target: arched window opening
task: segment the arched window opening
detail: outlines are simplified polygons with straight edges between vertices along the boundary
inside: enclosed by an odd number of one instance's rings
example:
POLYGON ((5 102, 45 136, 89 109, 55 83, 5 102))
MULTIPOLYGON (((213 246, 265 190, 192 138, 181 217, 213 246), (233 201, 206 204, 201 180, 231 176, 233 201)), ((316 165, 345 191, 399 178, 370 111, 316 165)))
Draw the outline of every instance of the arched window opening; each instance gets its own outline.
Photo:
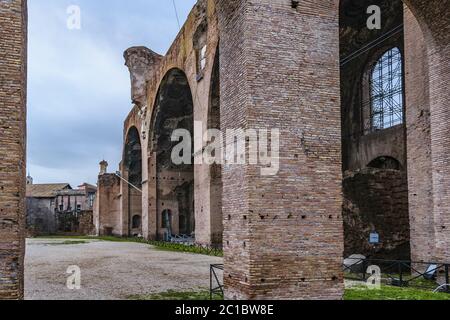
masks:
POLYGON ((133 229, 137 229, 141 227, 141 216, 137 215, 134 215, 132 219, 132 227, 133 229))
POLYGON ((399 48, 395 47, 385 52, 378 60, 371 71, 370 80, 370 131, 376 131, 386 129, 403 123, 404 119, 404 101, 402 56, 399 48))

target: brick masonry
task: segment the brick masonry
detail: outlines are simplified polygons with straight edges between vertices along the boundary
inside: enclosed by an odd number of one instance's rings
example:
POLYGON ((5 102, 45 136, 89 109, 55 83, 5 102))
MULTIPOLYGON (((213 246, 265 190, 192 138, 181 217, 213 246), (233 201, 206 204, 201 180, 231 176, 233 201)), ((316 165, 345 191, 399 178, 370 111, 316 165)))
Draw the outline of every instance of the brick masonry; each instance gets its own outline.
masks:
MULTIPOLYGON (((220 108, 221 128, 281 128, 281 166, 279 174, 273 177, 262 177, 257 166, 226 166, 222 167, 226 298, 341 299, 343 291, 341 263, 344 243, 341 212, 342 194, 339 58, 339 0, 304 1, 297 9, 292 8, 290 0, 200 0, 166 55, 147 60, 152 72, 141 74, 131 79, 134 84, 146 83, 146 89, 131 92, 136 105, 124 124, 124 140, 129 129, 134 126, 145 139, 142 143, 142 178, 144 194, 142 198, 143 232, 148 239, 156 235, 155 188, 151 181, 155 173, 148 165, 152 163, 147 134, 151 129, 154 103, 162 80, 170 69, 177 68, 186 74, 194 101, 194 119, 207 122, 210 97, 212 71, 220 36, 220 108), (203 36, 193 43, 194 35, 204 28, 203 21, 207 21, 206 41, 207 47, 206 68, 199 78, 196 46, 203 44, 203 36)), ((422 256, 434 255, 439 260, 450 260, 450 216, 450 112, 449 103, 450 53, 450 11, 446 0, 405 0, 423 30, 423 47, 420 41, 406 48, 410 71, 415 61, 427 61, 429 83, 429 98, 411 95, 410 102, 423 105, 425 118, 428 99, 430 112, 430 159, 427 148, 421 159, 417 154, 428 141, 426 122, 413 117, 406 119, 415 131, 408 134, 408 149, 410 193, 419 195, 410 206, 416 221, 412 234, 424 239, 434 230, 434 239, 428 245, 437 248, 422 256), (423 55, 426 46, 426 57, 413 57, 412 49, 423 55), (432 204, 429 198, 429 183, 432 183, 432 204), (420 222, 427 228, 421 232, 420 222)), ((26 4, 24 0, 0 0, 0 149, 0 298, 21 299, 23 290, 25 147, 26 4)), ((205 225, 197 234, 200 243, 212 242, 211 202, 208 196, 212 184, 208 166, 196 166, 195 171, 195 218, 205 225)), ((127 188, 121 183, 119 192, 113 190, 111 195, 122 197, 118 223, 122 235, 126 228, 127 188)), ((421 87, 416 77, 415 82, 407 85, 407 93, 421 87)), ((420 240, 413 245, 420 249, 420 240)))
POLYGON ((120 179, 114 174, 109 174, 105 172, 99 175, 97 186, 97 194, 94 205, 93 220, 95 226, 96 234, 100 236, 110 235, 121 236, 123 231, 120 227, 120 179))
POLYGON ((18 0, 0 0, 0 299, 23 299, 23 270, 25 246, 24 242, 25 230, 25 157, 26 143, 25 139, 26 125, 26 92, 27 18, 26 1, 18 0))
POLYGON ((409 176, 412 199, 410 206, 412 218, 411 222, 412 236, 418 240, 412 239, 413 255, 419 259, 427 259, 433 256, 436 260, 445 261, 450 260, 450 199, 450 138, 449 134, 450 112, 449 106, 450 96, 449 86, 450 78, 450 14, 447 1, 432 0, 428 1, 418 0, 405 1, 413 15, 407 12, 406 21, 412 22, 416 18, 418 25, 414 22, 406 27, 406 43, 411 45, 411 51, 406 53, 407 82, 406 87, 409 101, 416 104, 418 113, 412 113, 408 116, 407 123, 410 129, 408 133, 408 152, 410 171, 409 176), (428 105, 429 103, 430 133, 428 136, 428 105), (430 179, 430 169, 432 174, 430 179), (422 155, 418 156, 419 151, 422 155), (423 88, 420 83, 424 84, 423 88))
POLYGON ((450 23, 450 13, 448 1, 432 0, 428 1, 420 0, 405 1, 417 19, 423 32, 427 53, 428 67, 430 112, 432 184, 433 188, 433 213, 436 249, 435 254, 437 260, 450 261, 450 187, 450 127, 450 110, 449 106, 450 96, 450 23))
POLYGON ((435 236, 433 212, 431 146, 429 86, 427 51, 423 33, 418 22, 409 9, 405 5, 405 47, 409 49, 405 51, 405 85, 406 103, 408 107, 406 114, 407 138, 409 204, 411 233, 411 257, 413 261, 431 261, 437 258, 435 251, 435 236))
MULTIPOLYGON (((186 76, 193 100, 194 121, 202 121, 206 130, 211 102, 211 87, 216 51, 218 47, 218 34, 215 1, 209 0, 200 0, 192 10, 174 42, 166 54, 162 56, 144 47, 135 47, 128 49, 125 53, 126 64, 130 70, 132 86, 132 99, 135 104, 124 124, 124 142, 130 129, 134 127, 138 129, 141 138, 142 154, 142 230, 144 237, 151 239, 159 238, 161 234, 161 210, 170 208, 163 208, 158 191, 157 177, 162 175, 157 172, 158 164, 152 147, 153 143, 152 138, 160 89, 164 89, 164 77, 174 70, 182 71, 186 76), (194 40, 199 30, 205 29, 206 35, 203 40, 207 46, 206 57, 206 65, 200 78, 198 73, 197 64, 198 53, 194 44, 194 40)), ((197 165, 194 167, 195 193, 194 205, 196 232, 196 239, 199 244, 206 245, 217 243, 221 237, 221 212, 217 210, 215 205, 218 201, 206 195, 214 194, 215 185, 212 181, 210 168, 206 165, 197 165)), ((128 223, 128 186, 122 182, 119 194, 121 204, 120 223, 125 235, 128 223)), ((126 168, 122 164, 121 169, 123 176, 127 176, 126 168)), ((164 200, 164 206, 170 204, 164 200)))
POLYGON ((280 173, 275 176, 261 176, 257 166, 225 166, 223 170, 224 192, 223 210, 224 214, 225 282, 227 299, 256 299, 263 298, 286 299, 341 299, 343 291, 342 267, 343 245, 343 232, 341 212, 341 136, 339 78, 338 5, 330 1, 303 2, 295 11, 290 1, 278 0, 219 1, 218 5, 220 37, 221 93, 221 128, 279 128, 281 132, 280 173))
MULTIPOLYGON (((131 91, 139 94, 139 101, 124 123, 124 138, 132 126, 139 129, 142 137, 147 140, 152 133, 153 106, 162 80, 170 69, 177 68, 183 71, 187 76, 194 100, 194 120, 207 120, 214 49, 220 36, 220 128, 282 128, 281 169, 277 177, 261 177, 257 167, 235 166, 222 168, 223 196, 222 207, 224 220, 225 280, 227 298, 342 298, 342 278, 340 266, 343 252, 343 236, 341 210, 341 193, 342 183, 339 90, 338 1, 306 2, 294 10, 288 0, 265 1, 245 0, 230 1, 199 1, 166 55, 146 58, 148 71, 135 76, 131 67, 133 87, 146 78, 147 100, 142 99, 142 90, 138 88, 131 91), (203 78, 199 80, 197 72, 195 37, 205 18, 207 22, 207 63, 203 78), (323 272, 321 265, 332 266, 323 272)), ((366 137, 363 143, 366 147, 353 164, 344 167, 352 169, 363 168, 376 157, 389 155, 397 159, 405 170, 407 155, 410 160, 425 141, 411 139, 414 133, 408 135, 408 151, 404 146, 405 128, 400 126, 390 131, 366 137)), ((156 163, 148 142, 142 141, 143 160, 143 209, 144 235, 151 239, 157 232, 157 188, 154 182, 156 163)), ((213 201, 208 197, 211 179, 206 166, 195 166, 195 190, 196 236, 199 243, 211 243, 212 233, 209 228, 213 201)), ((407 1, 419 19, 420 24, 434 22, 422 14, 428 10, 428 5, 436 6, 446 12, 436 1, 407 1)), ((421 168, 412 170, 410 187, 420 189, 421 168)), ((153 56, 152 52, 141 47, 137 52, 134 48, 129 52, 153 56)), ((404 48, 406 56, 413 57, 417 48, 412 46, 404 48)), ((423 210, 426 204, 410 205, 410 210, 423 210)), ((122 202, 126 204, 126 186, 122 185, 122 202)), ((400 202, 403 206, 407 193, 402 188, 400 202)), ((398 231, 407 239, 407 228, 398 231)), ((429 30, 428 37, 439 29, 434 27, 429 30)), ((413 219, 425 214, 419 212, 412 215, 413 219)), ((436 246, 434 240, 425 246, 436 246)), ((401 47, 401 39, 393 39, 401 47)), ((415 165, 408 164, 408 170, 415 165)))

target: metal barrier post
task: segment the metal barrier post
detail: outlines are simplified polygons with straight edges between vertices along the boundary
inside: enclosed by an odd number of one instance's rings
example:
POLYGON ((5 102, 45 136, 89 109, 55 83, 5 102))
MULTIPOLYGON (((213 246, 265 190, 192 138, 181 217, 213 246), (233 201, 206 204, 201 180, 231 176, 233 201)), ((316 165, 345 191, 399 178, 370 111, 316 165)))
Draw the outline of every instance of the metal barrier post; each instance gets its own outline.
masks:
POLYGON ((362 263, 362 280, 365 281, 367 280, 367 274, 366 276, 367 267, 367 263, 365 259, 364 259, 362 263))
POLYGON ((449 288, 450 283, 449 278, 449 266, 447 263, 445 266, 445 277, 446 291, 449 292, 450 292, 450 286, 449 288))
POLYGON ((403 287, 404 286, 403 281, 403 270, 402 263, 399 262, 399 273, 400 287, 403 287))
POLYGON ((210 300, 212 300, 213 294, 212 276, 213 268, 211 264, 210 267, 210 300))

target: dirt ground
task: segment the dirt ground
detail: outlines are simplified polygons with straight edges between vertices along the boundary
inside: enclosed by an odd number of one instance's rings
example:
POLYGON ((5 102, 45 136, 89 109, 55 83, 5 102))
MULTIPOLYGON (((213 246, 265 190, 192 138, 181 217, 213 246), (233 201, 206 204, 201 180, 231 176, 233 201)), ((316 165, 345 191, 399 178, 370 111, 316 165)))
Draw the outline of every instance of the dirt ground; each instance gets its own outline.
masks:
POLYGON ((25 265, 25 299, 30 300, 109 300, 126 299, 133 295, 140 295, 164 292, 168 290, 187 291, 202 289, 209 289, 209 264, 222 263, 222 258, 193 254, 163 251, 144 244, 99 241, 91 240, 81 243, 66 244, 68 240, 60 239, 28 239, 27 243, 25 265), (69 266, 79 266, 81 273, 81 290, 71 290, 67 288, 67 280, 70 275, 66 273, 69 266))

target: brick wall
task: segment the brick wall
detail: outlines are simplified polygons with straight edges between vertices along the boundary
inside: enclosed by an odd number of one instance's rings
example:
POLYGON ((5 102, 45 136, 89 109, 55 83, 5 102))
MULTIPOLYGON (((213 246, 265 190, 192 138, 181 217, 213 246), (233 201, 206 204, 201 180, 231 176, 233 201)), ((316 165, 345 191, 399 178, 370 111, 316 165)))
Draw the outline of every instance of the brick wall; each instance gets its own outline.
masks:
POLYGON ((353 172, 346 172, 343 183, 344 191, 343 220, 344 218, 345 257, 354 254, 361 254, 373 258, 399 260, 410 260, 410 234, 408 208, 407 176, 405 171, 373 168, 366 168, 353 172), (369 237, 371 232, 377 232, 380 237, 380 243, 376 245, 369 244, 369 237))
POLYGON ((406 61, 408 70, 407 97, 416 107, 408 117, 410 129, 408 135, 408 155, 413 161, 408 160, 411 171, 409 175, 411 194, 411 219, 412 237, 417 237, 418 241, 412 240, 412 254, 419 259, 426 259, 433 255, 437 260, 450 261, 450 255, 450 192, 448 187, 450 183, 450 111, 448 107, 450 99, 450 93, 448 89, 450 82, 450 33, 448 1, 432 0, 404 0, 417 20, 418 24, 414 21, 413 15, 407 11, 407 20, 406 41, 411 47, 411 51, 407 55, 406 61), (432 173, 431 180, 429 175, 430 169, 432 173), (416 154, 422 152, 421 157, 416 154), (428 129, 428 116, 430 124, 428 129))
POLYGON ((0 0, 0 151, 0 299, 19 299, 23 297, 23 273, 25 218, 24 208, 25 204, 25 176, 26 88, 26 27, 27 23, 26 10, 26 2, 19 0, 0 0))
POLYGON ((450 261, 450 256, 450 211, 450 160, 450 110, 449 106, 450 100, 450 51, 450 11, 448 7, 448 1, 434 0, 407 0, 406 3, 417 18, 423 33, 427 50, 428 64, 430 115, 432 174, 433 198, 433 215, 435 231, 436 255, 437 260, 450 261))
POLYGON ((409 9, 405 7, 405 69, 405 89, 407 108, 406 114, 408 169, 409 199, 411 234, 411 257, 413 261, 434 261, 435 257, 435 236, 433 212, 431 146, 429 90, 429 84, 427 50, 423 34, 418 22, 409 9))
POLYGON ((280 128, 280 172, 275 176, 260 176, 259 166, 223 166, 224 255, 225 263, 224 279, 227 299, 257 298, 294 299, 341 299, 343 291, 342 267, 343 241, 341 210, 341 134, 339 92, 338 4, 331 1, 302 2, 296 11, 288 0, 246 0, 232 1, 218 0, 217 4, 219 13, 221 82, 221 129, 240 127, 245 128, 280 128))

